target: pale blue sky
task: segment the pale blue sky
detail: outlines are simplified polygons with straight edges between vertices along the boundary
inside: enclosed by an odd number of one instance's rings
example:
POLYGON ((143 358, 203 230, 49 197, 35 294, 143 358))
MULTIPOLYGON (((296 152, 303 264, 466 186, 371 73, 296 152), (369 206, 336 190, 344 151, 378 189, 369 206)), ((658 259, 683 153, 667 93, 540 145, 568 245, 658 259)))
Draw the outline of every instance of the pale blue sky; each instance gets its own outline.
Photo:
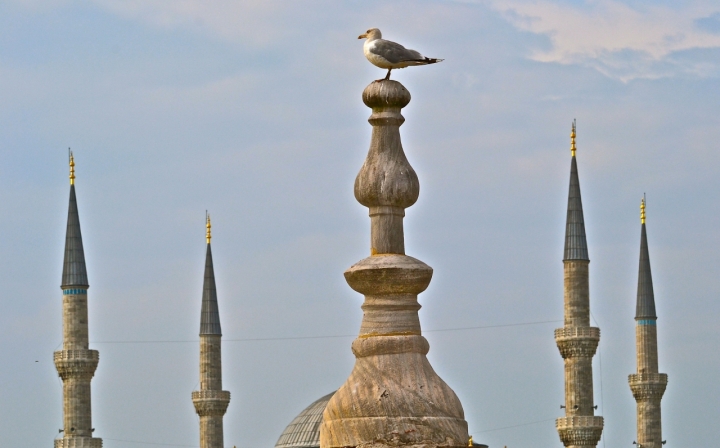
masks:
MULTIPOLYGON (((717 439, 720 320, 720 212, 720 4, 706 1, 277 1, 6 0, 0 4, 0 173, 5 187, 0 192, 0 280, 4 291, 0 307, 0 439, 9 446, 50 446, 61 425, 61 387, 51 357, 61 340, 60 278, 68 195, 67 146, 76 152, 78 202, 88 265, 91 342, 102 358, 93 383, 93 423, 106 448, 154 446, 135 442, 197 447, 197 419, 190 398, 198 379, 196 343, 100 343, 110 341, 197 340, 204 254, 204 212, 213 214, 215 268, 224 337, 224 386, 233 393, 224 427, 227 447, 272 447, 287 423, 310 402, 343 384, 353 365, 349 338, 242 342, 229 339, 357 334, 362 299, 346 285, 341 272, 368 254, 368 212, 353 199, 352 185, 369 145, 370 128, 360 94, 367 84, 385 74, 365 61, 357 34, 378 26, 386 37, 446 61, 441 64, 392 72, 413 94, 401 130, 405 150, 421 181, 420 200, 406 215, 406 251, 436 269, 430 288, 420 296, 422 325, 429 330, 562 319, 562 249, 569 166, 569 130, 574 117, 578 122, 578 158, 591 262, 591 306, 603 335, 595 361, 596 401, 605 420, 605 445, 629 447, 635 438, 635 406, 626 378, 634 369, 634 308, 639 247, 639 199, 648 194, 648 231, 659 321, 660 369, 671 377, 663 403, 664 434, 669 447, 713 446, 717 439)), ((563 414, 563 365, 552 337, 558 323, 429 333, 431 364, 460 397, 474 439, 495 448, 561 447, 552 419, 563 414)))

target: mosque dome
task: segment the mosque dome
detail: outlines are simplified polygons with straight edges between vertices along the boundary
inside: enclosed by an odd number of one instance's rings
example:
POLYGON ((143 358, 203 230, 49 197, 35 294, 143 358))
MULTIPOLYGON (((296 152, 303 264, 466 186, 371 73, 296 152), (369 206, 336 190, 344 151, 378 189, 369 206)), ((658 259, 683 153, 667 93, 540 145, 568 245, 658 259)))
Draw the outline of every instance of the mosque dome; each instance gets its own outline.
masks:
POLYGON ((275 448, 320 448, 320 426, 322 422, 322 414, 327 404, 336 391, 334 391, 315 401, 297 415, 285 429, 276 443, 275 448))

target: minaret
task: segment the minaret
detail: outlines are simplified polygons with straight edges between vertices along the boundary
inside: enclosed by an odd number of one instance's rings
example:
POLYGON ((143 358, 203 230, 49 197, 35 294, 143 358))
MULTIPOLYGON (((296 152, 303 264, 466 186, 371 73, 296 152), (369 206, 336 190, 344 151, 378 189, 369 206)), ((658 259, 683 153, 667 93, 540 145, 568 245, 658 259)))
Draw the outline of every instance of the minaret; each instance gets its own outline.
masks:
POLYGON ((54 444, 55 448, 102 448, 102 439, 92 437, 91 394, 91 381, 97 367, 99 359, 98 351, 89 349, 88 311, 87 290, 89 288, 75 192, 74 156, 70 152, 70 195, 61 289, 63 296, 63 345, 62 350, 54 352, 54 362, 59 375, 63 383, 63 437, 55 440, 54 444))
POLYGON ((192 400, 200 420, 200 448, 223 448, 223 417, 227 409, 230 399, 230 392, 222 390, 221 339, 221 330, 213 265, 211 247, 211 222, 208 214, 206 220, 206 237, 207 245, 202 300, 200 334, 200 390, 192 393, 192 400))
POLYGON ((565 448, 596 447, 601 436, 604 422, 602 417, 594 415, 592 359, 598 346, 600 335, 600 329, 590 326, 589 279, 589 261, 576 157, 576 126, 573 120, 571 136, 571 168, 564 253, 564 327, 555 330, 555 339, 561 355, 564 360, 565 396, 565 417, 556 419, 556 427, 565 448))
POLYGON ((645 202, 644 197, 641 202, 641 240, 636 310, 636 341, 637 373, 629 375, 629 384, 637 404, 637 448, 660 448, 662 444, 661 415, 661 400, 666 388, 668 378, 667 374, 658 373, 657 321, 646 231, 645 202))
POLYGON ((370 239, 370 255, 345 271, 345 278, 351 288, 365 296, 360 334, 351 346, 356 362, 350 376, 330 400, 324 411, 320 434, 320 448, 363 447, 466 447, 468 442, 468 431, 461 404, 454 392, 434 371, 426 356, 429 350, 428 341, 422 336, 418 312, 420 306, 416 297, 428 287, 433 271, 428 265, 405 254, 403 219, 406 209, 415 203, 419 195, 419 182, 402 149, 399 127, 405 122, 400 110, 410 102, 410 93, 397 81, 382 80, 371 83, 363 92, 363 102, 373 110, 369 120, 373 128, 368 155, 355 181, 354 191, 356 200, 368 208, 371 222, 370 239))

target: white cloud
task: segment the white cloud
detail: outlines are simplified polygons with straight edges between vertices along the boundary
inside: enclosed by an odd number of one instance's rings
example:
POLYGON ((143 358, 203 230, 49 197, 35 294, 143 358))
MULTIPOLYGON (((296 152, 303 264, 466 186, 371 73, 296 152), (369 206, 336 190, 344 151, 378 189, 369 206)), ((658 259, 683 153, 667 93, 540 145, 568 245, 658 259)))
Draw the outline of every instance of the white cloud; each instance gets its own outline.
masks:
POLYGON ((589 0, 580 5, 561 4, 557 1, 539 0, 492 0, 490 4, 518 29, 547 36, 552 44, 550 48, 536 50, 531 57, 538 61, 591 66, 608 76, 626 81, 637 78, 656 78, 681 74, 706 76, 718 73, 718 67, 715 61, 699 60, 695 58, 678 58, 678 53, 686 50, 720 48, 720 35, 707 26, 697 26, 704 20, 711 20, 720 9, 718 5, 686 3, 681 7, 647 6, 634 8, 616 0, 589 0))

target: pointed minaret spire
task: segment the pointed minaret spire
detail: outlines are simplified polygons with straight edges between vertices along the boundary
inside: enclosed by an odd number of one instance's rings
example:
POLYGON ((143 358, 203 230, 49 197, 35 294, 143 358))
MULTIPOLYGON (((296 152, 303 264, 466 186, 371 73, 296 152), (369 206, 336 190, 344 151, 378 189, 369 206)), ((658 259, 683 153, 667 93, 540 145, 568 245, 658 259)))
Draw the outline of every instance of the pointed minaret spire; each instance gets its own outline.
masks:
POLYGON ((211 225, 210 216, 206 214, 206 237, 207 245, 202 302, 200 335, 221 335, 221 330, 216 288, 211 248, 211 225))
POLYGON ((93 437, 91 406, 91 387, 90 383, 99 362, 99 351, 89 349, 88 311, 87 290, 89 286, 86 269, 75 190, 74 158, 71 151, 69 155, 70 173, 70 194, 65 248, 61 288, 63 292, 63 349, 54 353, 55 366, 63 383, 63 437, 54 441, 55 448, 85 447, 102 448, 102 439, 93 437))
POLYGON ((604 424, 603 418, 594 414, 593 378, 592 361, 600 339, 600 329, 590 325, 589 276, 589 262, 576 157, 576 126, 573 120, 571 136, 571 169, 564 254, 564 327, 555 330, 555 339, 564 363, 565 399, 565 417, 556 419, 556 428, 565 447, 570 448, 587 448, 596 447, 601 437, 604 424))
POLYGON ((64 258, 61 287, 65 289, 69 287, 79 287, 87 289, 89 286, 87 275, 79 218, 74 182, 75 178, 75 165, 73 155, 71 151, 69 155, 70 175, 70 192, 64 258))
POLYGON ((211 225, 210 216, 206 213, 206 239, 207 245, 202 300, 200 334, 200 390, 192 393, 192 400, 200 419, 200 448, 224 448, 223 418, 230 400, 230 392, 222 390, 221 335, 221 331, 218 304, 211 249, 211 225))
POLYGON ((576 158, 576 124, 574 119, 572 126, 571 137, 571 167, 567 214, 566 223, 566 229, 564 253, 564 260, 589 260, 587 246, 579 179, 576 158))
POLYGON ((658 373, 657 320, 655 305, 646 229, 646 201, 644 196, 641 202, 641 241, 636 308, 636 345, 637 373, 629 375, 629 384, 637 404, 637 444, 639 448, 659 448, 663 445, 661 422, 661 400, 666 388, 668 378, 667 374, 658 373))
POLYGON ((654 296, 651 271, 645 221, 646 221, 646 211, 645 213, 646 203, 644 196, 641 202, 641 242, 638 283, 636 313, 636 319, 657 319, 655 308, 654 296))

